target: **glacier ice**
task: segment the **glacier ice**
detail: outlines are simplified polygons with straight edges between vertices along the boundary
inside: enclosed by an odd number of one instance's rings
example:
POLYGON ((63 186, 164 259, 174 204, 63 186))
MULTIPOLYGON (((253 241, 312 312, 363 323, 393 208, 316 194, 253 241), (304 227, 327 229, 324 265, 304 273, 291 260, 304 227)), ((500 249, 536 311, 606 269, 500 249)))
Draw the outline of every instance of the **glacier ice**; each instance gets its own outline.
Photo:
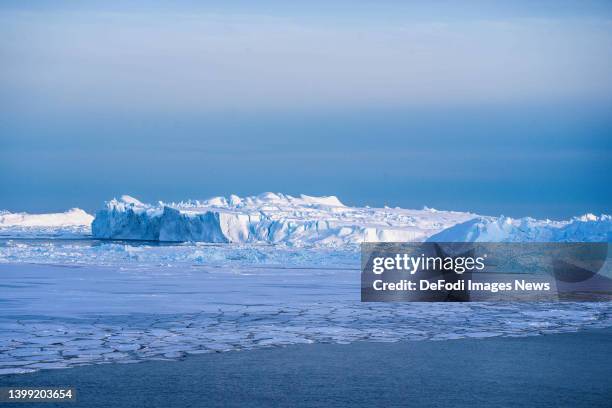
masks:
POLYGON ((214 243, 279 243, 295 246, 311 245, 336 247, 364 242, 393 241, 418 241, 453 225, 474 218, 474 214, 462 212, 381 208, 364 208, 344 206, 337 197, 315 197, 303 195, 296 197, 282 194, 266 193, 261 195, 242 198, 233 195, 229 198, 217 197, 204 201, 191 201, 176 203, 145 204, 128 195, 109 201, 104 209, 98 211, 92 225, 92 233, 95 238, 146 240, 175 242, 196 241, 214 243))
POLYGON ((33 214, 22 213, 13 213, 6 211, 0 211, 0 227, 52 227, 75 226, 89 226, 93 220, 93 216, 78 208, 73 208, 65 212, 61 213, 33 214))
POLYGON ((608 215, 596 216, 592 214, 587 214, 580 217, 575 217, 567 221, 537 220, 529 217, 517 219, 506 217, 478 217, 453 226, 430 237, 428 241, 445 242, 612 242, 612 216, 608 215))
POLYGON ((82 238, 93 234, 93 238, 170 242, 183 242, 280 244, 296 247, 309 246, 339 248, 356 245, 362 242, 415 241, 428 240, 442 242, 472 241, 491 242, 587 242, 611 240, 612 216, 588 214, 565 221, 538 220, 531 218, 490 217, 465 212, 443 211, 427 208, 420 210, 393 208, 350 207, 345 205, 335 196, 317 197, 302 195, 298 197, 283 194, 265 193, 260 195, 242 198, 232 194, 229 198, 217 197, 202 201, 194 200, 176 203, 145 204, 135 198, 126 195, 110 201, 93 217, 81 209, 75 208, 63 213, 43 214, 12 213, 0 210, 0 238, 82 238))
POLYGON ((32 214, 22 212, 18 213, 13 213, 6 211, 0 211, 0 237, 57 237, 68 238, 85 236, 90 234, 90 226, 94 218, 93 216, 78 208, 74 208, 62 213, 32 214))
POLYGON ((612 217, 608 215, 597 216, 589 214, 566 221, 537 220, 532 218, 487 217, 465 212, 439 211, 432 209, 414 210, 395 208, 346 207, 335 197, 313 197, 302 195, 298 198, 282 194, 266 193, 261 195, 243 198, 233 195, 229 198, 217 197, 204 201, 191 201, 176 203, 145 204, 129 196, 109 201, 105 208, 98 212, 92 226, 93 237, 99 238, 144 240, 177 242, 196 241, 215 243, 279 243, 295 246, 311 245, 337 247, 367 242, 397 242, 430 240, 436 241, 543 242, 578 242, 609 241, 612 228, 612 217))

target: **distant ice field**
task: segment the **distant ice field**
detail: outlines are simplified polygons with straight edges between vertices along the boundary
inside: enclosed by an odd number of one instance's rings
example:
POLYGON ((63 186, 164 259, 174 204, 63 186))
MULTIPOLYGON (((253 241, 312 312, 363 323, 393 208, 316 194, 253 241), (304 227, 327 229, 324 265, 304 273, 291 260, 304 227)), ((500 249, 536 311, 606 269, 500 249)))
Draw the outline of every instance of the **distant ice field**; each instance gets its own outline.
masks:
POLYGON ((12 213, 0 210, 0 238, 76 238, 93 237, 99 239, 174 242, 235 243, 244 244, 272 244, 293 247, 345 248, 364 242, 448 241, 513 242, 612 242, 612 216, 585 214, 565 221, 537 220, 529 217, 518 219, 477 215, 469 212, 441 211, 429 208, 420 209, 353 207, 344 205, 336 196, 321 197, 301 196, 295 197, 278 193, 265 193, 260 195, 243 198, 233 195, 228 198, 216 197, 206 200, 189 200, 184 202, 147 204, 129 196, 111 200, 93 216, 79 209, 72 209, 63 213, 47 214, 12 213))
POLYGON ((376 304, 360 302, 359 242, 379 241, 491 241, 498 242, 569 241, 610 241, 611 216, 589 214, 564 221, 486 217, 462 212, 392 208, 346 207, 335 197, 297 197, 268 193, 252 197, 218 197, 203 201, 145 204, 129 196, 110 201, 95 217, 77 209, 55 214, 35 214, 0 212, 0 374, 24 373, 41 369, 66 368, 85 364, 128 363, 154 359, 176 359, 195 354, 319 342, 344 343, 359 341, 442 340, 470 337, 527 336, 612 326, 612 306, 608 303, 530 303, 376 304))
POLYGON ((339 248, 295 248, 282 245, 262 244, 221 244, 199 243, 166 243, 135 241, 109 241, 87 238, 77 239, 21 238, 0 239, 0 264, 7 263, 51 264, 84 266, 86 265, 125 268, 149 268, 154 267, 179 268, 204 266, 222 268, 241 267, 245 266, 273 268, 314 268, 359 269, 359 246, 339 248))

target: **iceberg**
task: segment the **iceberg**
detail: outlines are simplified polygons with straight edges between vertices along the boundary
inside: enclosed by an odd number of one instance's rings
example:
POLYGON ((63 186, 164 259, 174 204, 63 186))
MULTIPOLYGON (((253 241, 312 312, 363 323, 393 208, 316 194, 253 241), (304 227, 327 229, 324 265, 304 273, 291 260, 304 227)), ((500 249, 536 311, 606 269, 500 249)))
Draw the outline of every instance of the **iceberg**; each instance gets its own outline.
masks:
POLYGON ((14 213, 6 211, 0 211, 0 237, 41 237, 45 236, 58 237, 79 237, 90 234, 90 227, 94 217, 83 210, 78 208, 74 208, 62 213, 31 214, 23 212, 18 213, 14 213))
POLYGON ((89 226, 93 220, 94 217, 79 208, 74 208, 62 213, 32 214, 22 212, 20 213, 13 213, 6 211, 0 211, 0 227, 54 227, 77 226, 89 226))
POLYGON ((612 215, 599 215, 588 214, 565 221, 537 220, 529 217, 517 219, 506 217, 485 217, 481 216, 456 225, 431 236, 427 241, 438 242, 612 242, 612 215))
POLYGON ((107 202, 105 208, 97 212, 92 225, 92 233, 95 238, 106 239, 144 240, 174 242, 248 243, 285 244, 291 246, 311 245, 337 247, 365 242, 402 241, 422 241, 434 234, 454 225, 475 218, 476 214, 431 209, 415 210, 396 208, 347 207, 336 196, 318 197, 303 195, 298 197, 277 193, 266 193, 242 198, 234 195, 228 197, 216 197, 203 201, 193 200, 177 203, 146 204, 128 195, 107 202))

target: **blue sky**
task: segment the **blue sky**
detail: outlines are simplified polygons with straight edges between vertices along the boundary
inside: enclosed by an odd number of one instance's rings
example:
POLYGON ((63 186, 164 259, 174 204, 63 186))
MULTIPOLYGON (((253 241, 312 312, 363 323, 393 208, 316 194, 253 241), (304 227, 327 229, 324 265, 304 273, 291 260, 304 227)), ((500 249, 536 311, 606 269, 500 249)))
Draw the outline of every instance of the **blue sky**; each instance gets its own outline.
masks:
POLYGON ((113 196, 128 193, 145 200, 168 200, 271 191, 314 194, 335 194, 348 203, 469 210, 483 213, 560 218, 587 212, 611 212, 612 137, 612 7, 609 2, 316 2, 100 2, 6 2, 0 4, 0 104, 0 209, 48 211, 77 206, 92 210, 113 196))

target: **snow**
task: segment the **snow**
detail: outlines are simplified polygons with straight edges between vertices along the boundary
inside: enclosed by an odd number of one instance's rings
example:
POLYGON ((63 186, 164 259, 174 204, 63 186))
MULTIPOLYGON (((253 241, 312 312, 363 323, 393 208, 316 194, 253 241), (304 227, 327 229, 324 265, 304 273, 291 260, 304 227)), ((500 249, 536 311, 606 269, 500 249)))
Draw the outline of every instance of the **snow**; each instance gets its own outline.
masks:
POLYGON ((428 241, 447 242, 612 242, 612 216, 608 215, 595 216, 591 213, 565 221, 538 220, 531 218, 514 219, 509 217, 478 217, 453 226, 430 237, 428 241))
POLYGON ((337 247, 367 242, 392 241, 419 241, 455 224, 469 220, 477 215, 462 212, 382 208, 356 207, 344 206, 336 196, 318 197, 303 195, 295 197, 278 193, 265 193, 260 195, 242 198, 233 195, 228 199, 224 197, 216 197, 203 201, 193 200, 177 203, 144 204, 129 195, 109 201, 104 209, 98 211, 92 226, 93 237, 100 238, 163 241, 175 242, 194 241, 217 243, 280 243, 292 246, 302 246, 311 245, 337 247))

